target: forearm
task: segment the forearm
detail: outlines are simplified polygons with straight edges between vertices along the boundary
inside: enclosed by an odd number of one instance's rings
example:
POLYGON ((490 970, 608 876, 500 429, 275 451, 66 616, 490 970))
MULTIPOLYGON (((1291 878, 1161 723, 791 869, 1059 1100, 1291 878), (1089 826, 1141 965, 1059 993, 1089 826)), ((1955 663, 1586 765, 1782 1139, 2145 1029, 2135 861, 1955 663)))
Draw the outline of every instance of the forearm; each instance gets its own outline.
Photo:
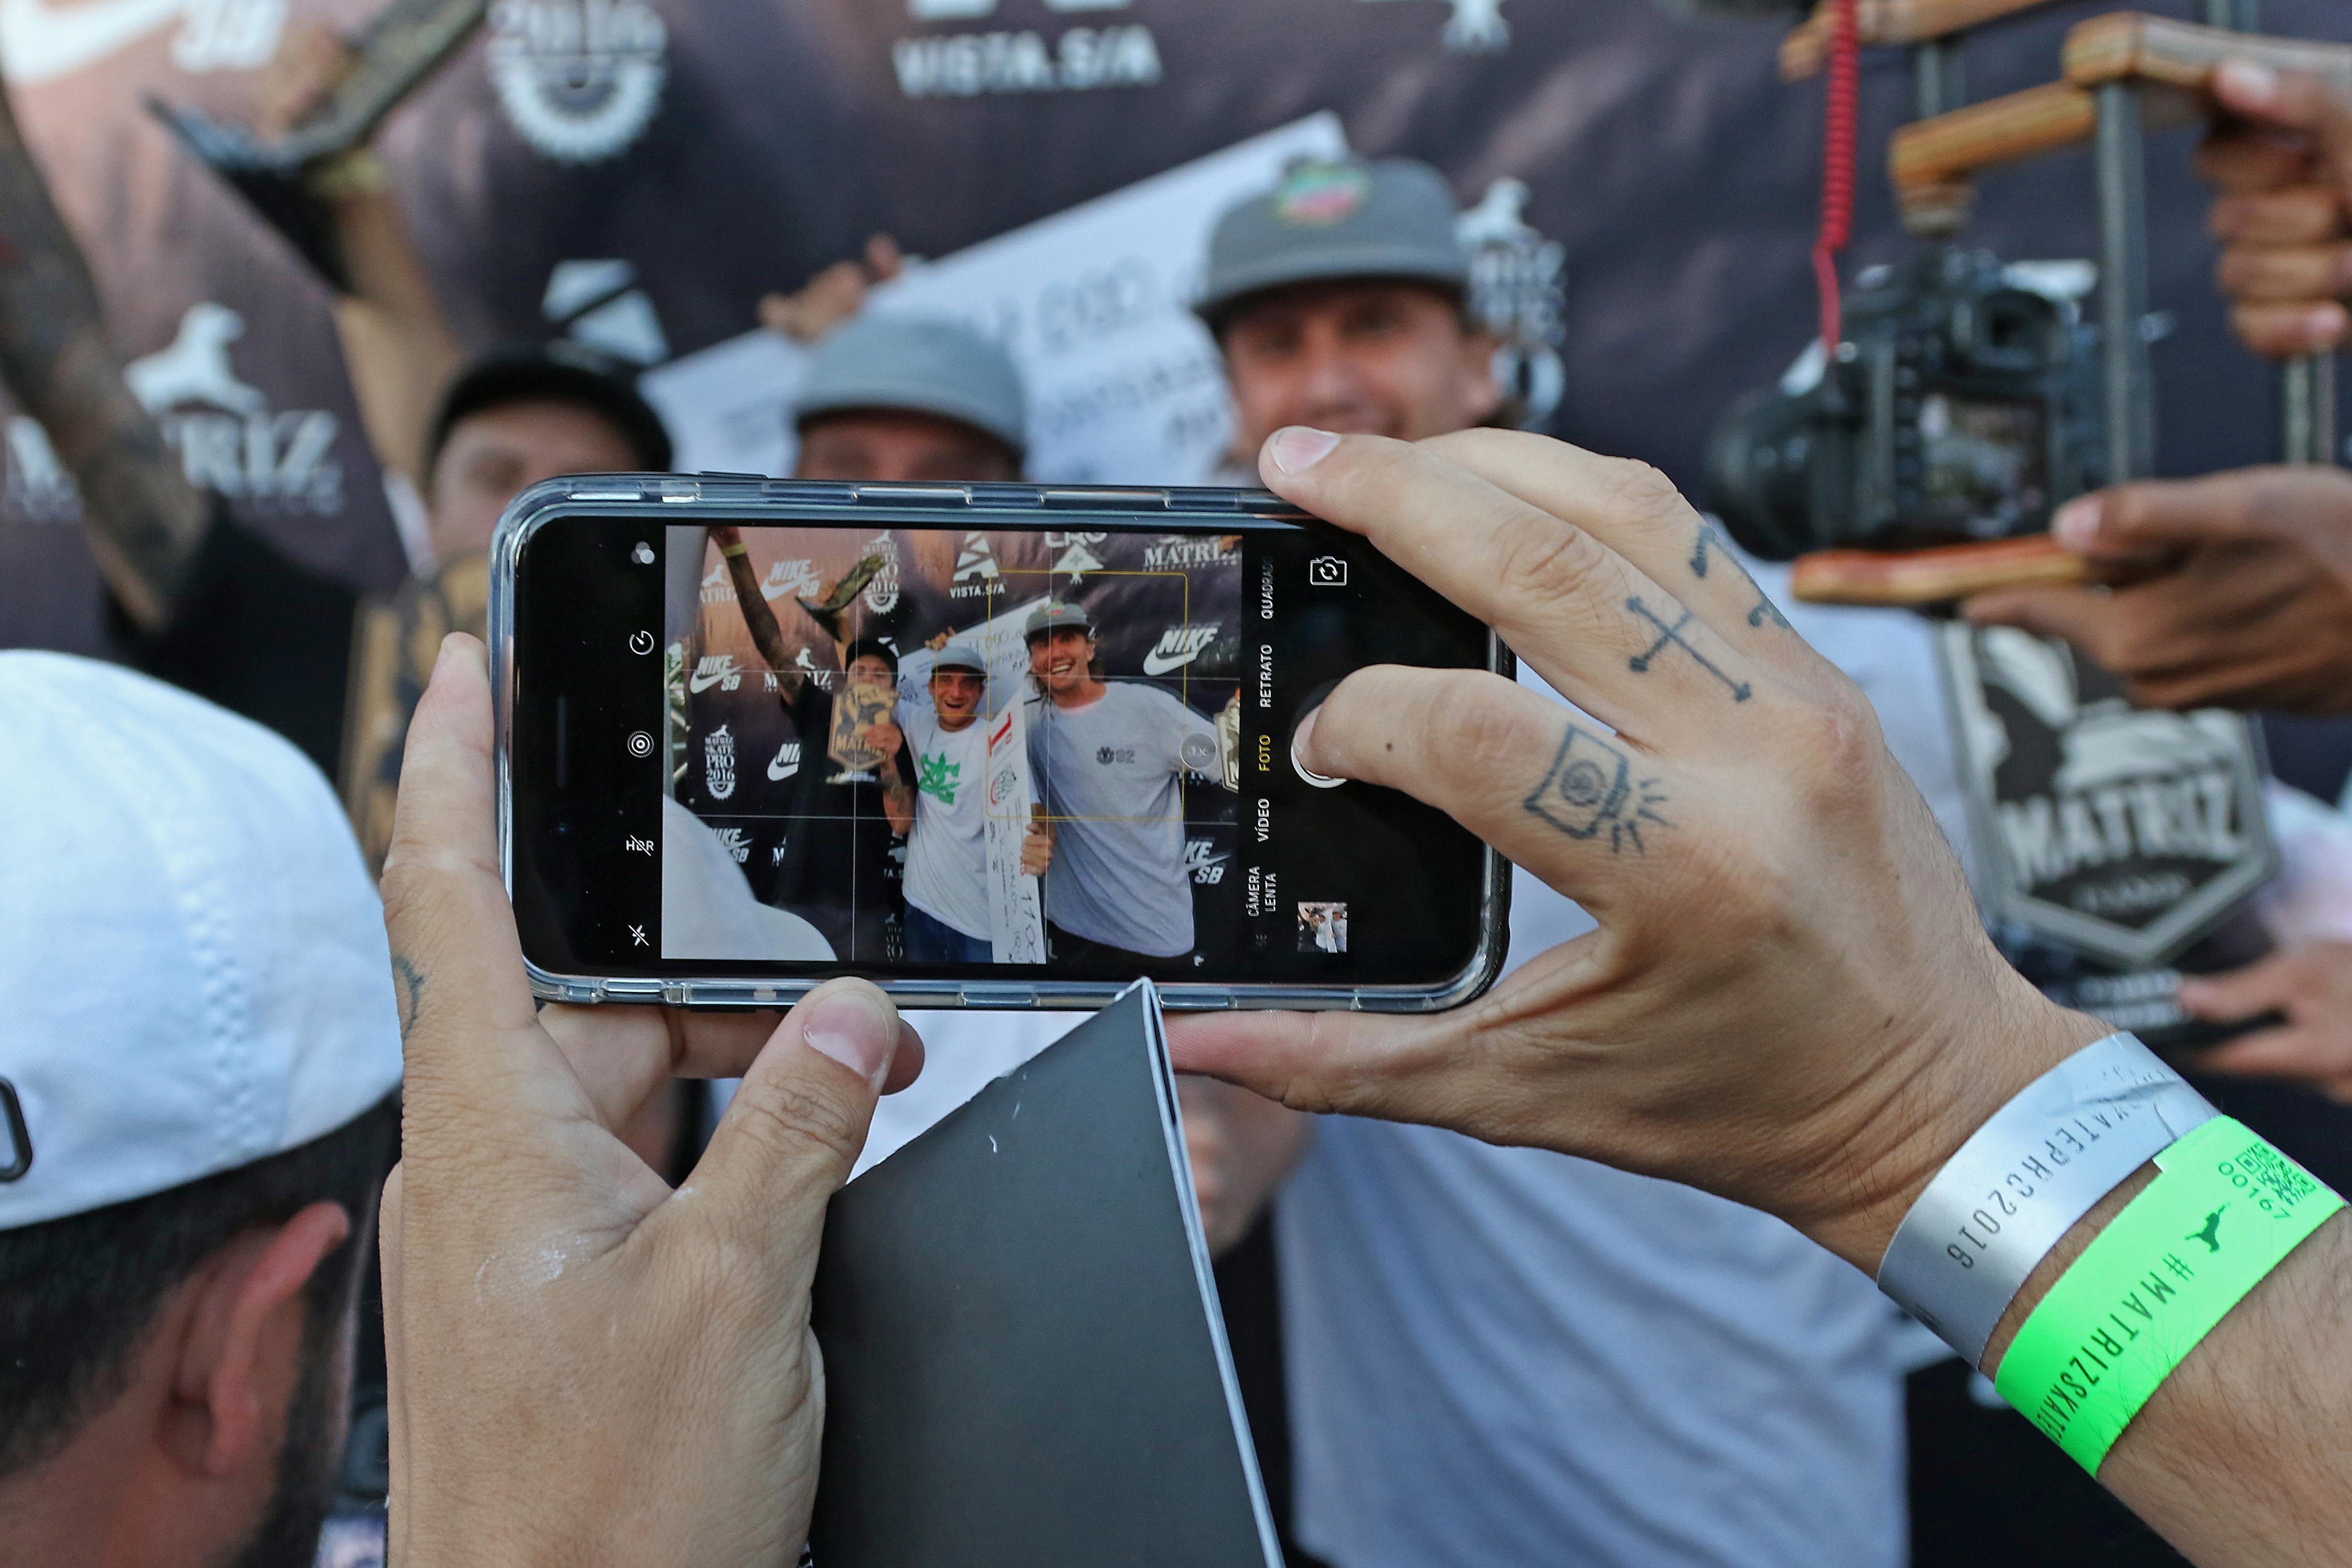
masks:
POLYGON ((431 286, 421 256, 390 191, 366 188, 333 199, 338 237, 352 285, 352 294, 336 298, 333 314, 355 400, 378 461, 424 488, 425 448, 434 410, 462 363, 463 351, 431 286))
POLYGON ((885 758, 882 768, 885 813, 894 834, 904 837, 913 830, 917 803, 914 789, 902 774, 897 756, 885 758))
POLYGON ((771 670, 782 672, 791 668, 792 661, 786 649, 776 616, 763 595, 747 551, 736 539, 721 540, 722 552, 736 597, 756 649, 771 670))
MULTIPOLYGON (((2183 1553, 2206 1568, 2242 1568, 2352 1563, 2352 1363, 2342 1352, 2352 1337, 2352 1224, 2340 1213, 2305 1241, 2230 1312, 2158 1389, 2115 1445, 2099 1471, 2100 1481, 2183 1553)), ((2030 1312, 2094 1239, 2153 1179, 2153 1166, 2143 1169, 2095 1208, 2036 1271, 2006 1316, 1985 1358, 1989 1375, 2030 1312)))
MULTIPOLYGON (((2339 1214, 2294 1252, 2223 1319, 2150 1398, 2101 1465, 2099 1479, 2167 1539, 2201 1565, 2352 1562, 2352 1363, 2340 1351, 2352 1334, 2352 1231, 2339 1214)), ((1900 1219, 1937 1169, 2011 1096, 2103 1028, 2051 1005, 2011 1000, 1960 1027, 1934 1056, 1909 1110, 1918 1117, 1922 1135, 1898 1145, 1918 1157, 1894 1161, 1901 1175, 1858 1217, 1832 1225, 1789 1218, 1873 1274, 1900 1219)), ((2093 1240, 2154 1177, 2148 1165, 2094 1207, 2030 1276, 1990 1340, 1981 1367, 1992 1376, 2032 1312, 2093 1240)))
POLYGON ((107 340, 102 307, 81 253, 58 212, 5 101, 0 96, 0 378, 22 410, 39 423, 79 487, 88 537, 108 583, 136 625, 153 632, 168 623, 204 535, 207 513, 149 412, 130 394, 121 361, 107 340))

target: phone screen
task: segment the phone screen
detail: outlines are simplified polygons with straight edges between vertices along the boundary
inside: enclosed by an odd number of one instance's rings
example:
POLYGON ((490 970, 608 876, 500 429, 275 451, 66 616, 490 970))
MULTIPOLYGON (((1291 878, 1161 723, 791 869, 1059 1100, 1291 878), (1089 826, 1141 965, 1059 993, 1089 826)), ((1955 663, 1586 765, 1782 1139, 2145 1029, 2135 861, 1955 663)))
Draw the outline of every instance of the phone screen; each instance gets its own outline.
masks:
POLYGON ((1495 656, 1487 632, 1349 536, 1254 519, 1187 529, 1105 517, 1055 526, 940 527, 917 517, 848 524, 564 519, 537 531, 518 559, 515 588, 514 849, 518 902, 535 961, 558 972, 625 975, 958 977, 979 982, 1070 978, 1351 988, 1438 987, 1477 964, 1493 879, 1485 847, 1444 816, 1394 791, 1313 779, 1290 756, 1296 722, 1351 669, 1381 662, 1486 667, 1495 656))

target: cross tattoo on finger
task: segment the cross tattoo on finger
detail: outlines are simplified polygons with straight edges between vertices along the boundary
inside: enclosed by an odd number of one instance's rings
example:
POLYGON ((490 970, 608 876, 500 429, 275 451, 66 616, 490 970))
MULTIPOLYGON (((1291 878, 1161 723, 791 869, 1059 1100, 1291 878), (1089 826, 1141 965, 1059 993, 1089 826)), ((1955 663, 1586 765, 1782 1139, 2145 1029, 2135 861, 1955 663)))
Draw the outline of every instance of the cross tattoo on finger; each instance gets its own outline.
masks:
POLYGON ((1680 646, 1696 663, 1727 686, 1735 702, 1746 702, 1753 693, 1750 684, 1735 680, 1683 635, 1683 630, 1695 617, 1687 609, 1670 625, 1636 597, 1627 600, 1627 609, 1646 620, 1658 630, 1659 636, 1644 652, 1629 659, 1629 668, 1635 674, 1646 673, 1661 653, 1670 645, 1680 646))

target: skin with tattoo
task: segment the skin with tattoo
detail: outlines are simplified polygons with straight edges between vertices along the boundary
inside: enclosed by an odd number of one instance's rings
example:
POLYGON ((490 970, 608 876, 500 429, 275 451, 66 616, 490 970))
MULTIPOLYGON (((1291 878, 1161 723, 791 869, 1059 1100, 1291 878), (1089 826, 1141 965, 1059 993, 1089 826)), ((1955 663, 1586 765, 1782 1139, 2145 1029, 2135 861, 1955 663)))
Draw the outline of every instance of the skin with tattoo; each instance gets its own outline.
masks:
POLYGON ((153 418, 129 392, 121 359, 108 341, 100 300, 81 253, 57 211, 4 97, 0 94, 0 378, 19 407, 38 422, 79 488, 88 538, 111 588, 134 623, 152 632, 164 626, 204 536, 207 513, 153 418))
MULTIPOLYGON (((1489 674, 1374 666, 1340 683, 1299 740, 1315 771, 1399 789, 1439 807, 1595 915, 1598 928, 1522 967, 1484 999, 1447 1015, 1199 1014, 1170 1020, 1175 1061, 1290 1106, 1415 1121, 1683 1181, 1767 1210, 1867 1271, 1933 1173, 2013 1094, 2106 1029, 2046 1001, 1993 951, 1957 862, 1853 685, 1793 635, 1748 624, 1746 584, 1689 570, 1693 515, 1655 473, 1530 436, 1486 431, 1420 445, 1290 430, 1271 442, 1261 469, 1273 488, 1372 544, 1496 631, 1590 721, 1489 674), (1624 662, 1647 632, 1622 607, 1632 597, 1690 623, 1711 659, 1754 693, 1737 706, 1687 660, 1637 675, 1624 662), (1598 830, 1642 821, 1637 798, 1659 812, 1638 850, 1598 830)), ((404 1162, 383 1203, 396 1559, 726 1567, 787 1561, 804 1537, 822 1426, 822 1361, 805 1322, 824 1201, 849 1169, 878 1087, 897 1082, 912 1043, 870 987, 835 981, 782 1020, 625 1008, 533 1009, 497 866, 488 675, 478 644, 453 637, 413 727, 385 901, 393 947, 410 965, 404 1162), (744 1084, 692 1181, 673 1194, 613 1133, 669 1071, 744 1072, 744 1084)), ((2108 1454, 2101 1481, 2204 1568, 2352 1563, 2352 1214, 2336 1216, 2276 1268, 2187 1356, 2108 1454)), ((2089 1214, 2028 1283, 1988 1354, 1989 1368, 2056 1274, 2147 1178, 2146 1171, 2089 1214)))
MULTIPOLYGON (((1302 729, 1301 759, 1318 773, 1394 787, 1440 808, 1594 915, 1598 928, 1526 963, 1476 1004, 1429 1019, 1336 1013, 1196 1015, 1171 1020, 1174 1061, 1298 1107, 1434 1124, 1496 1143, 1540 1146, 1701 1187, 1772 1213, 1873 1274, 1895 1228, 1933 1174, 2011 1096, 2107 1028, 2043 999, 1991 948, 1958 863, 1853 684, 1780 626, 1750 624, 1751 587, 1739 574, 1694 569, 1696 515, 1655 472, 1519 434, 1478 431, 1417 444, 1289 430, 1269 442, 1260 473, 1284 497, 1355 532, 1500 632, 1523 660, 1602 729, 1514 684, 1482 673, 1371 667, 1344 680, 1302 729), (1626 608, 1636 599, 1706 655, 1628 664, 1657 642, 1654 620, 1626 608), (1749 701, 1727 702, 1725 681, 1748 685, 1749 701)), ((2188 1358, 2114 1448, 2099 1479, 2194 1561, 2206 1565, 2352 1563, 2352 1365, 2336 1350, 2352 1328, 2352 1218, 2337 1215, 2263 1282, 2188 1358)), ((2059 1270, 2053 1261, 2031 1281, 1987 1354, 1989 1370, 2059 1270)), ((2129 1194, 2086 1217, 2061 1251, 2074 1256, 2129 1194)))

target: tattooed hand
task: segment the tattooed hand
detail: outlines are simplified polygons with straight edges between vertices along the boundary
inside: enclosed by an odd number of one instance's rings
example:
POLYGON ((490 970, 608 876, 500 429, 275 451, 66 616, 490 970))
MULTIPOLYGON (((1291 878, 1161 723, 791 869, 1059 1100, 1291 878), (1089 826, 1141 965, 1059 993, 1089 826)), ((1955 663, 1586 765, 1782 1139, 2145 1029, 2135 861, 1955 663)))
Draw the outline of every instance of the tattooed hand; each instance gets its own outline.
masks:
POLYGON ((2002 963, 1982 932, 1967 883, 1917 793, 1892 759, 1860 691, 1791 632, 1704 521, 1656 472, 1527 434, 1480 429, 1417 444, 1292 429, 1269 441, 1260 471, 1284 497, 1351 529, 1492 626, 1575 710, 1492 674, 1376 667, 1350 675, 1302 727, 1297 753, 1315 772, 1400 789, 1445 810, 1521 867, 1585 905, 1600 928, 1524 964, 1483 1000, 1449 1015, 1417 1019, 1344 1013, 1202 1015, 1171 1024, 1178 1067, 1236 1082, 1295 1106, 1441 1124, 1494 1142, 1540 1145, 1689 1183, 1773 1211, 1871 1270, 1916 1190, 1984 1117, 2032 1078, 2105 1030, 2050 1005, 2002 963))
POLYGON ((390 1391, 393 1557, 397 1561, 709 1565, 792 1563, 806 1537, 824 1414, 824 1370, 806 1321, 824 1207, 861 1147, 877 1093, 912 1080, 922 1053, 884 996, 861 980, 830 982, 784 1016, 688 1014, 630 1006, 533 1009, 493 839, 489 691, 481 645, 450 637, 411 727, 383 890, 405 1032, 403 1161, 384 1190, 382 1239, 390 1391), (693 1175, 675 1193, 625 1145, 619 1131, 674 1076, 736 1076, 744 1080, 693 1175))

